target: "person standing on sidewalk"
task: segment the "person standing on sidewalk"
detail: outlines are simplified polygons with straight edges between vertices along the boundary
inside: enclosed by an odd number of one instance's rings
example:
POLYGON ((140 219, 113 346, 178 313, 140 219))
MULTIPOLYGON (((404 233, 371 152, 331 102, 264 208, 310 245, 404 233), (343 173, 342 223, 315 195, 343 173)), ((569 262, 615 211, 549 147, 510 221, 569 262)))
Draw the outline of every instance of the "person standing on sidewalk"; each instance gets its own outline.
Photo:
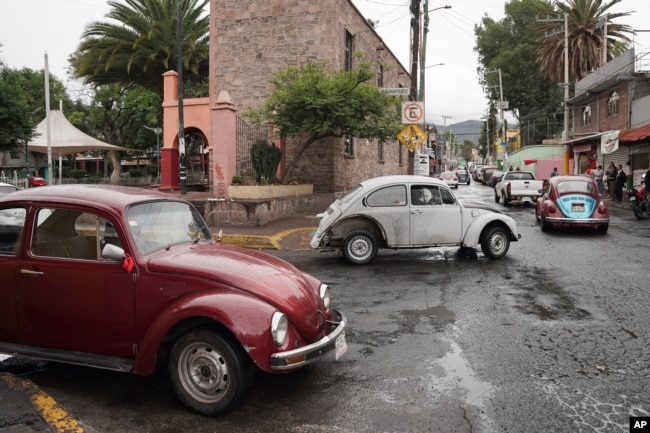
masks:
POLYGON ((611 160, 606 171, 607 179, 607 184, 609 197, 613 200, 615 197, 615 187, 617 171, 616 166, 611 160))
POLYGON ((598 165, 596 170, 595 173, 595 178, 598 188, 599 196, 603 196, 603 183, 604 171, 602 165, 598 165))
POLYGON ((616 176, 615 187, 615 196, 614 200, 617 202, 622 202, 622 190, 627 181, 627 176, 621 164, 618 164, 618 172, 616 176))

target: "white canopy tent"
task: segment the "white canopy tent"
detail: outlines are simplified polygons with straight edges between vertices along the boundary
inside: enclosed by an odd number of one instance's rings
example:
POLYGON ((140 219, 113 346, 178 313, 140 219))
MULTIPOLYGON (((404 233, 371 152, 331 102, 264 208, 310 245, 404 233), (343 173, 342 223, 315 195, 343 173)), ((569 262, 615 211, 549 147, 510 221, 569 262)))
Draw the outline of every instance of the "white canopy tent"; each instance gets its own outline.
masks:
MULTIPOLYGON (((107 151, 131 151, 135 150, 109 144, 88 135, 78 129, 68 121, 61 110, 50 110, 49 114, 50 130, 50 141, 52 156, 59 158, 59 179, 61 175, 62 156, 84 152, 92 150, 107 151)), ((27 145, 28 151, 48 154, 47 117, 38 124, 36 132, 38 136, 27 145)))

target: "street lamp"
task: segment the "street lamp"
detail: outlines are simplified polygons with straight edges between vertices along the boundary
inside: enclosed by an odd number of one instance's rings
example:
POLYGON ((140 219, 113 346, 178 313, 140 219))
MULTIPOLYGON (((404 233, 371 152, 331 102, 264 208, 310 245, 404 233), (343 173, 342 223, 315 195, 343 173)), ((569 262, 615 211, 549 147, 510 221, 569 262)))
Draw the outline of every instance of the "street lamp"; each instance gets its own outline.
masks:
POLYGON ((431 65, 425 67, 425 69, 428 69, 436 66, 445 65, 445 63, 439 63, 431 65))
POLYGON ((162 132, 162 128, 160 127, 153 127, 143 126, 147 129, 152 131, 156 134, 157 142, 157 170, 158 180, 160 180, 160 141, 159 137, 162 132))

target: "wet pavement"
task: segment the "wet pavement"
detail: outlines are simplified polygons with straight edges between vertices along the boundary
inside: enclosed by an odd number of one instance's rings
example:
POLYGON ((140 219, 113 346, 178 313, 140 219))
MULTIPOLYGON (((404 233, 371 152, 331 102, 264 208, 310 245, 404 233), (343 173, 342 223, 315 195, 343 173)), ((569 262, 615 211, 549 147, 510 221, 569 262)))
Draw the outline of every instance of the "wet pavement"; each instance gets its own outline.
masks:
MULTIPOLYGON (((29 381, 8 373, 0 373, 0 433, 31 432, 47 432, 67 433, 87 431, 68 415, 65 408, 61 407, 50 397, 29 381)), ((310 250, 309 242, 314 231, 318 227, 319 219, 315 214, 304 214, 281 219, 261 226, 226 225, 210 228, 216 236, 221 230, 223 243, 258 249, 297 250, 310 250)), ((610 214, 624 216, 632 212, 629 201, 615 202, 603 196, 610 209, 610 214)), ((450 362, 458 367, 458 362, 450 362)), ((452 351, 448 356, 454 356, 452 351)))

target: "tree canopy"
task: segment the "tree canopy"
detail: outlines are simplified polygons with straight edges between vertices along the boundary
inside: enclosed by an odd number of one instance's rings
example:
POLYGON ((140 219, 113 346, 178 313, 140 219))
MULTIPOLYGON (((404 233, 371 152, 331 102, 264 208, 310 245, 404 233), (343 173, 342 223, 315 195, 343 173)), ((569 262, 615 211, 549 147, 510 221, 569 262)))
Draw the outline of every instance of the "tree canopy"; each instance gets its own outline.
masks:
POLYGON ((546 20, 539 28, 538 35, 537 61, 544 75, 554 81, 561 82, 565 81, 564 72, 564 18, 566 14, 568 25, 569 82, 573 82, 582 78, 593 70, 603 65, 603 55, 606 51, 606 61, 612 60, 617 52, 617 44, 630 42, 630 38, 625 34, 634 32, 629 25, 613 23, 613 20, 631 15, 628 13, 612 13, 607 11, 613 6, 617 4, 622 0, 611 0, 605 3, 601 0, 570 0, 566 3, 556 2, 557 9, 548 8, 544 16, 559 18, 555 20, 546 20))
POLYGON ((374 76, 368 63, 362 62, 357 69, 349 71, 329 71, 325 63, 308 63, 300 67, 290 67, 275 74, 270 80, 272 87, 271 92, 262 106, 248 111, 247 115, 257 122, 269 122, 277 126, 280 136, 305 138, 294 160, 289 162, 283 181, 290 175, 302 155, 311 144, 318 139, 348 135, 360 138, 376 138, 380 140, 393 140, 401 128, 400 103, 398 98, 382 94, 376 86, 370 83, 374 76))
MULTIPOLYGON (((162 98, 163 94, 163 73, 177 69, 177 0, 123 0, 126 4, 116 1, 108 1, 112 9, 106 16, 116 22, 93 22, 87 25, 80 44, 70 60, 75 76, 82 78, 88 83, 97 86, 120 83, 125 87, 138 85, 155 92, 162 98)), ((204 11, 210 0, 180 0, 182 28, 182 62, 184 71, 195 74, 207 72, 208 65, 209 17, 204 11)))

